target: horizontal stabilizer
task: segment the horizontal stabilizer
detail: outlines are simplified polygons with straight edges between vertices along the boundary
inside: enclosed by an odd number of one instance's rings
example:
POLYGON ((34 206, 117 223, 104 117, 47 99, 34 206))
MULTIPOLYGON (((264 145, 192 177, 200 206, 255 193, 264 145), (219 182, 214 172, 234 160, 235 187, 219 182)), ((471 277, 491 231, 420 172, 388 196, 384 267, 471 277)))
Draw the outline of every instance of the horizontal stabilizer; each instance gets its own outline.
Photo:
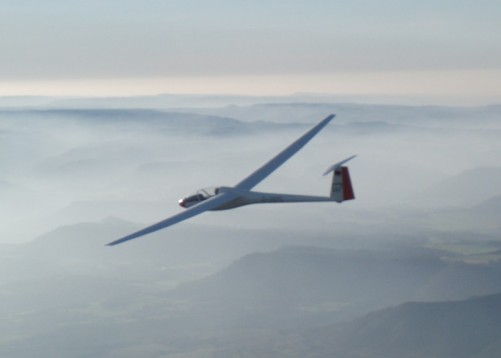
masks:
POLYGON ((342 166, 343 164, 356 157, 356 155, 354 155, 350 157, 333 165, 326 170, 323 174, 323 176, 325 176, 329 174, 330 172, 334 171, 342 166))

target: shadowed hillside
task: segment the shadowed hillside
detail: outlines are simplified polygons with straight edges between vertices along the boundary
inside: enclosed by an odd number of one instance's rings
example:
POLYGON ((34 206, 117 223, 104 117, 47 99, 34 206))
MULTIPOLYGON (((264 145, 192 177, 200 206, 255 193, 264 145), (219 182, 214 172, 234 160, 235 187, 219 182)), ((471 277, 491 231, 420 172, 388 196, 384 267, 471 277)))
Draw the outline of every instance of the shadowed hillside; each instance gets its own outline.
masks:
POLYGON ((409 303, 370 314, 347 325, 320 329, 310 333, 303 339, 307 342, 308 350, 304 356, 313 357, 330 357, 334 355, 349 358, 407 358, 435 357, 446 358, 495 358, 501 356, 501 293, 489 296, 477 297, 463 301, 432 303, 409 303))

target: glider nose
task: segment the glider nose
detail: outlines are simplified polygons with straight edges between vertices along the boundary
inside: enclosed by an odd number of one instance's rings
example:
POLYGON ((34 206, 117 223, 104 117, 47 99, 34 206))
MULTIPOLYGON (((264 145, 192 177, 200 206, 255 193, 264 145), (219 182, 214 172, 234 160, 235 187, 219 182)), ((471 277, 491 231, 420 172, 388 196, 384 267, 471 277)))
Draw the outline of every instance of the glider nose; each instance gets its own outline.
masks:
POLYGON ((181 207, 186 208, 186 202, 184 198, 182 200, 181 198, 178 202, 178 203, 181 207))

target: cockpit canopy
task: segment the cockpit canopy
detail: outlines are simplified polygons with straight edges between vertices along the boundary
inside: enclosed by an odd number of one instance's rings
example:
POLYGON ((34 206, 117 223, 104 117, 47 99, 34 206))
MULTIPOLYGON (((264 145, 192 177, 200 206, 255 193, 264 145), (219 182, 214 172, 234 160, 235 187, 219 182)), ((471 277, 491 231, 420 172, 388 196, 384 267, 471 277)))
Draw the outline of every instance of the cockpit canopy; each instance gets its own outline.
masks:
POLYGON ((197 195, 201 195, 206 199, 213 196, 218 194, 219 192, 219 187, 210 187, 206 188, 200 189, 194 194, 197 195))
POLYGON ((219 187, 210 187, 206 188, 200 189, 199 190, 192 194, 184 198, 179 200, 179 205, 185 208, 187 208, 218 194, 219 192, 219 187))

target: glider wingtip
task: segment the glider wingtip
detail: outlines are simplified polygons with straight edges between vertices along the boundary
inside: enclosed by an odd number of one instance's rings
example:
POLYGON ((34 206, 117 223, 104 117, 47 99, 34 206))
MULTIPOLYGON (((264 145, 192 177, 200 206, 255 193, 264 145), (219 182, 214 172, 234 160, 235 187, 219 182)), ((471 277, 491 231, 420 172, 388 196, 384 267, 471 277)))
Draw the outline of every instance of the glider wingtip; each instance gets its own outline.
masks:
POLYGON ((121 238, 114 241, 110 242, 104 245, 107 246, 115 246, 131 239, 126 237, 125 238, 121 238))
POLYGON ((335 114, 331 114, 326 117, 313 128, 316 129, 316 130, 315 134, 328 124, 335 116, 335 114))

